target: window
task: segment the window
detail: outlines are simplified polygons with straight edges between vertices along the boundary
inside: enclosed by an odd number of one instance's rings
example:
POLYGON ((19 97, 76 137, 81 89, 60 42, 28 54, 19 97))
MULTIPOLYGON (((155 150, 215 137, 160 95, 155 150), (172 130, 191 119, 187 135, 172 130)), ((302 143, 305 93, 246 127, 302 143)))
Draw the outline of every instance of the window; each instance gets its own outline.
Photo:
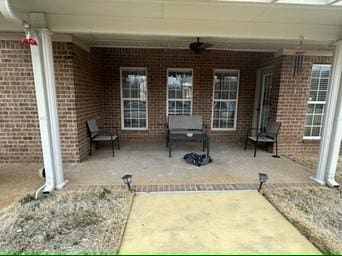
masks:
POLYGON ((239 71, 235 70, 214 70, 214 79, 213 98, 212 121, 212 130, 236 130, 238 95, 239 79, 239 71))
POLYGON ((311 81, 309 95, 307 110, 305 121, 304 139, 320 139, 323 121, 324 112, 326 101, 326 97, 328 89, 330 74, 331 65, 326 65, 314 64, 312 68, 311 81))
POLYGON ((121 68, 121 109, 122 129, 140 130, 147 129, 148 122, 147 107, 147 73, 146 69, 142 68, 121 68))
POLYGON ((168 69, 167 72, 167 115, 192 115, 192 91, 193 89, 192 70, 186 69, 168 69))

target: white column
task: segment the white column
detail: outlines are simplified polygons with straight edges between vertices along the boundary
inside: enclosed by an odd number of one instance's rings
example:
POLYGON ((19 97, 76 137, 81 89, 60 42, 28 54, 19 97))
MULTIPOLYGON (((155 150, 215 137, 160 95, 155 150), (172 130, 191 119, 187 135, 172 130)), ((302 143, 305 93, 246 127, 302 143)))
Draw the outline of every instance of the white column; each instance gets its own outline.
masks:
POLYGON ((340 144, 339 146, 341 135, 341 122, 339 121, 341 109, 341 84, 342 62, 342 43, 340 40, 335 47, 334 58, 326 103, 325 110, 324 124, 323 126, 322 137, 320 145, 319 159, 316 174, 313 179, 317 182, 323 185, 326 184, 332 187, 338 186, 335 180, 335 176, 339 150, 340 144))
POLYGON ((39 46, 31 46, 31 55, 33 68, 35 89, 37 104, 41 142, 43 157, 43 162, 45 170, 46 180, 46 187, 42 190, 46 192, 50 192, 55 189, 54 164, 51 136, 50 131, 50 124, 48 106, 45 84, 45 80, 43 66, 42 56, 40 48, 41 42, 38 37, 34 35, 38 42, 39 46))
POLYGON ((54 163, 55 179, 55 185, 57 189, 61 189, 65 184, 63 173, 62 157, 61 153, 60 138, 58 116, 58 112, 56 90, 54 63, 52 47, 52 42, 51 37, 52 33, 47 29, 39 29, 39 35, 41 39, 41 45, 44 67, 44 71, 46 91, 50 120, 51 137, 54 163))

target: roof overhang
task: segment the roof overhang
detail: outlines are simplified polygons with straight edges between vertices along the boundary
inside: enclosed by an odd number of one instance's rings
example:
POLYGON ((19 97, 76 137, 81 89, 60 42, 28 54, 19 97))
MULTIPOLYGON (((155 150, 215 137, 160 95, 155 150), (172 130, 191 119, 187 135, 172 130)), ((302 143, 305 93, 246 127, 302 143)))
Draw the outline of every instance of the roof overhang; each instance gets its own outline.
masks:
MULTIPOLYGON (((32 0, 28 1, 10 0, 12 8, 21 18, 32 22, 34 18, 43 14, 48 28, 55 33, 71 35, 78 38, 89 46, 114 47, 158 47, 185 48, 196 37, 200 37, 209 42, 219 49, 244 49, 277 50, 283 48, 297 47, 300 36, 304 36, 304 47, 311 49, 330 49, 333 44, 340 39, 342 20, 342 1, 324 0, 258 0, 252 1, 239 0, 187 0, 183 1, 173 0, 111 0, 71 0, 32 0)), ((0 32, 22 32, 22 27, 7 21, 1 15, 0 20, 0 32)))

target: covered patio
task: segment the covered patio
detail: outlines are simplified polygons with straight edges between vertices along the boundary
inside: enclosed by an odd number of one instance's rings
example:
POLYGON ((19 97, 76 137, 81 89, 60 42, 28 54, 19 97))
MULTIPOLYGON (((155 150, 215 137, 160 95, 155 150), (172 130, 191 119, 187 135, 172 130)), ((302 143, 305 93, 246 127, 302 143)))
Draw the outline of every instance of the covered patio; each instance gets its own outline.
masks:
POLYGON ((119 151, 116 151, 116 155, 113 159, 111 152, 111 147, 105 145, 98 148, 90 158, 77 165, 69 165, 65 168, 66 172, 66 177, 72 186, 79 186, 83 185, 92 186, 100 184, 103 185, 123 185, 121 177, 127 174, 133 174, 133 184, 138 185, 210 185, 225 184, 243 186, 248 189, 257 187, 258 182, 258 172, 266 172, 270 176, 269 183, 276 184, 292 184, 313 183, 310 177, 311 173, 301 165, 283 157, 280 159, 272 157, 272 154, 265 151, 259 150, 256 158, 253 157, 253 149, 244 150, 242 145, 236 142, 230 143, 213 143, 211 147, 211 155, 213 162, 205 166, 197 167, 189 164, 184 161, 183 156, 187 153, 192 152, 196 152, 200 153, 200 145, 195 143, 181 143, 175 144, 174 150, 172 158, 169 158, 167 149, 164 144, 158 143, 145 143, 124 143, 119 151))
MULTIPOLYGON (((147 0, 143 1, 55 1, 35 0, 29 3, 16 0, 0 0, 0 26, 4 48, 4 85, 14 103, 4 102, 12 118, 2 136, 7 146, 3 157, 5 162, 22 161, 43 162, 46 172, 45 192, 63 188, 69 180, 71 185, 121 184, 121 177, 128 173, 133 174, 135 184, 245 184, 253 186, 258 183, 258 172, 268 172, 271 183, 311 183, 310 176, 319 184, 336 187, 335 175, 341 139, 342 113, 341 89, 342 53, 341 28, 341 0, 297 1, 286 0, 244 1, 192 1, 147 0), (184 154, 198 149, 190 144, 176 144, 172 159, 168 159, 166 147, 161 142, 165 136, 165 120, 172 114, 201 115, 209 130, 213 163, 200 168, 187 165, 182 158, 184 154), (250 127, 263 128, 262 123, 270 118, 282 124, 280 139, 280 153, 293 154, 307 150, 319 153, 316 174, 307 172, 303 167, 285 158, 275 159, 268 152, 259 151, 255 159, 251 150, 244 151, 239 142, 250 127), (113 159, 108 147, 101 147, 89 158, 89 138, 85 122, 90 119, 97 119, 100 127, 109 132, 119 129, 122 136, 122 148, 113 159), (324 80, 323 88, 324 101, 309 100, 311 77, 315 70, 318 75, 317 81, 324 80), (23 22, 37 44, 25 48, 18 43, 23 34, 23 22), (172 81, 178 78, 187 80, 185 91, 178 95, 172 81), (131 76, 142 81, 137 88, 127 82, 131 76), (209 45, 198 52, 191 50, 191 44, 209 45), (307 106, 320 105, 316 113, 307 106), (328 71, 318 68, 313 65, 329 66, 328 71), (225 83, 226 78, 230 89, 224 89, 225 83), (316 126, 314 116, 321 120, 316 126)), ((312 88, 318 99, 321 90, 312 88)))

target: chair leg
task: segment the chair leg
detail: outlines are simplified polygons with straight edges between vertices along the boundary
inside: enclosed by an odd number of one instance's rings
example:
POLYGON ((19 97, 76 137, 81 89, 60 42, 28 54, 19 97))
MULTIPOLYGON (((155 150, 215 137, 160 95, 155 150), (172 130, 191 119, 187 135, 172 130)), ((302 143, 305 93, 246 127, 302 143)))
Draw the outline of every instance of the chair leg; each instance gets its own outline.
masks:
POLYGON ((275 155, 272 156, 275 158, 280 158, 280 156, 278 154, 278 145, 277 141, 275 141, 276 151, 275 155))
POLYGON ((206 145, 206 141, 204 138, 202 141, 202 152, 205 152, 205 148, 208 147, 206 145))
POLYGON ((112 145, 112 150, 113 158, 115 156, 114 149, 114 140, 111 141, 112 145))
POLYGON ((172 144, 171 140, 169 138, 168 144, 169 154, 169 158, 171 158, 172 144))
POLYGON ((90 145, 89 154, 91 157, 92 153, 92 140, 90 138, 90 145))
POLYGON ((206 141, 207 152, 207 156, 209 157, 210 149, 210 145, 209 138, 207 138, 206 141))
POLYGON ((120 149, 120 140, 118 136, 117 141, 117 147, 119 151, 120 149))
POLYGON ((258 144, 256 141, 255 143, 254 156, 255 157, 256 157, 256 153, 258 144))
POLYGON ((247 148, 248 140, 248 136, 247 136, 245 141, 244 150, 248 149, 247 148))

